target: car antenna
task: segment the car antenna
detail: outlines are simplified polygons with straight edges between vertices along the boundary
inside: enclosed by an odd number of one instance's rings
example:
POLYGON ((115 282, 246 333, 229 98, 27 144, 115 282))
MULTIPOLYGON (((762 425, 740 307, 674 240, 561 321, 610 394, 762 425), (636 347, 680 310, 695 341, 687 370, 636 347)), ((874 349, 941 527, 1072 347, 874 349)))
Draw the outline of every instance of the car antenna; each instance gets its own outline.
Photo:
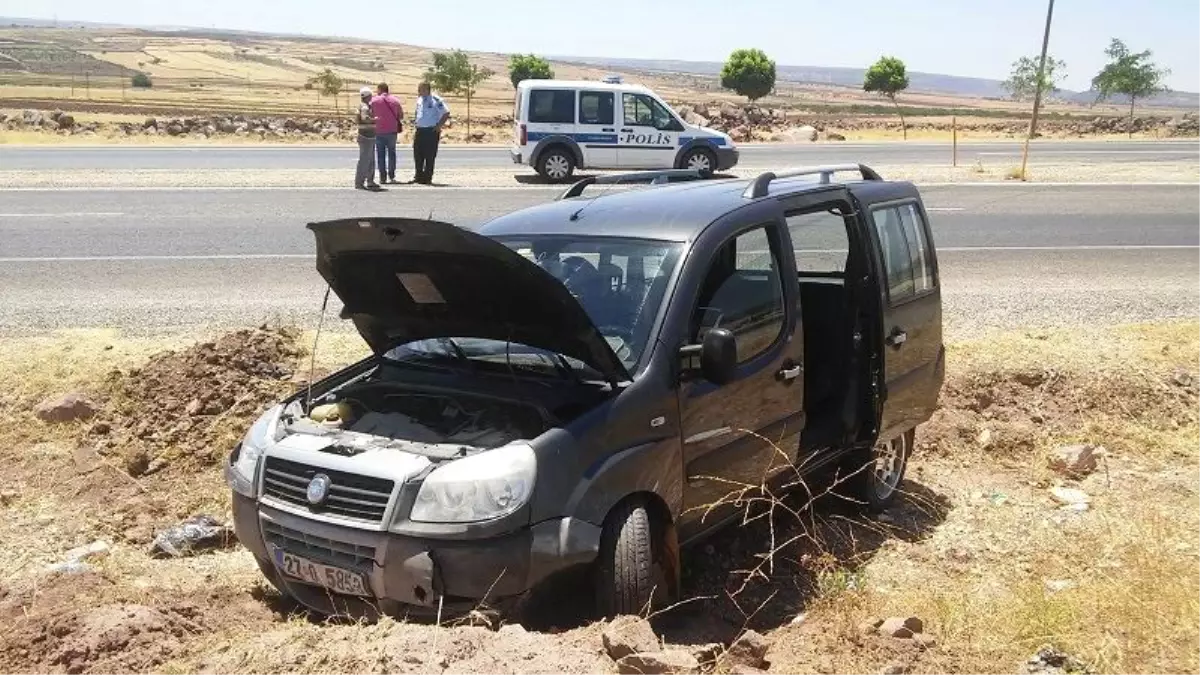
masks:
POLYGON ((608 185, 606 189, 586 203, 568 217, 571 222, 577 221, 584 210, 598 199, 603 196, 623 179, 619 177, 608 185))
POLYGON ((321 308, 318 326, 314 338, 312 350, 310 357, 310 369, 307 387, 306 401, 304 406, 306 415, 311 412, 312 393, 313 380, 315 372, 315 360, 318 341, 322 330, 328 302, 331 290, 331 286, 327 284, 321 308))

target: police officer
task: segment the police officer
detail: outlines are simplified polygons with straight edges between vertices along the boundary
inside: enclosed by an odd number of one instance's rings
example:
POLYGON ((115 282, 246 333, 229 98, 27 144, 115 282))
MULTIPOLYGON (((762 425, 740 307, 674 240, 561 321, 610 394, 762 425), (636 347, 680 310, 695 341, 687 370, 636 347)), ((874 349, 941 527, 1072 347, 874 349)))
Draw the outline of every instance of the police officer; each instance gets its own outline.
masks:
POLYGON ((431 94, 429 82, 421 82, 418 86, 418 97, 415 108, 415 127, 413 145, 415 170, 414 183, 428 185, 432 183, 434 164, 439 144, 441 131, 449 116, 448 107, 439 96, 431 94))

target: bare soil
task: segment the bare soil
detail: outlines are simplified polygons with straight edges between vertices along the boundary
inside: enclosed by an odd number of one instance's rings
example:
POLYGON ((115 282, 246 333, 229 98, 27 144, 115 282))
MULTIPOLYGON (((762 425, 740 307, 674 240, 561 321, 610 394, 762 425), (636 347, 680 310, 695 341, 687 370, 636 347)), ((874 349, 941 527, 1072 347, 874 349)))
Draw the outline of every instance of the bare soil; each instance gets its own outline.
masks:
MULTIPOLYGON (((652 619, 665 642, 699 653, 752 628, 767 636, 770 672, 1021 672, 1025 659, 1046 642, 1079 658, 1096 672, 1196 672, 1200 617, 1200 538, 1197 367, 1200 327, 1189 323, 1003 335, 951 346, 947 384, 934 420, 921 429, 900 502, 881 518, 867 518, 842 500, 826 496, 811 508, 797 495, 756 504, 745 521, 685 553, 684 603, 652 619), (1044 455, 1058 445, 1081 441, 1106 448, 1102 469, 1084 480, 1068 481, 1050 471, 1044 455), (937 645, 926 650, 907 641, 860 633, 857 625, 874 616, 920 616, 937 645), (1070 485, 1093 496, 1088 512, 1065 511, 1046 496, 1054 485, 1070 485), (1095 344, 1107 345, 1104 359, 1094 355, 1095 344)), ((301 381, 307 359, 293 331, 262 328, 156 354, 134 368, 113 359, 114 375, 79 379, 62 373, 101 405, 101 415, 79 425, 43 426, 28 412, 41 396, 57 392, 54 379, 0 401, 0 455, 6 478, 0 513, 0 670, 39 672, 616 672, 605 653, 582 580, 568 580, 533 601, 526 615, 502 626, 418 624, 386 619, 371 623, 323 623, 307 615, 267 586, 247 552, 237 549, 177 560, 152 560, 145 545, 155 531, 201 511, 229 517, 218 462, 259 409, 301 381), (112 542, 112 551, 76 574, 45 571, 68 549, 97 539, 112 542), (144 452, 154 471, 131 472, 127 459, 144 452), (97 448, 96 424, 110 425, 97 448)), ((30 379, 19 363, 0 371, 0 386, 30 379)))

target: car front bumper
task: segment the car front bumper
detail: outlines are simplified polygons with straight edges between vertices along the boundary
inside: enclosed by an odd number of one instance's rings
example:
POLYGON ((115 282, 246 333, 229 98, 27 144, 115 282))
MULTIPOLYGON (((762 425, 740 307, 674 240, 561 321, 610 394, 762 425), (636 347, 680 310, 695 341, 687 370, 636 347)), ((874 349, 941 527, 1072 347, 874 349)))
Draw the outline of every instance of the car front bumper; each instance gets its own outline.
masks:
POLYGON ((552 519, 499 536, 480 539, 442 539, 420 538, 329 524, 301 517, 266 505, 233 492, 234 531, 239 541, 254 554, 264 572, 275 585, 315 611, 331 615, 359 614, 373 610, 388 613, 430 614, 439 610, 453 616, 456 606, 468 611, 485 601, 492 606, 503 606, 505 600, 519 597, 557 573, 594 561, 599 549, 600 527, 574 518, 552 519), (364 574, 371 597, 344 596, 284 575, 274 564, 273 547, 316 562, 364 574))
POLYGON ((738 148, 716 148, 717 165, 716 170, 721 171, 729 170, 738 164, 740 154, 738 148))

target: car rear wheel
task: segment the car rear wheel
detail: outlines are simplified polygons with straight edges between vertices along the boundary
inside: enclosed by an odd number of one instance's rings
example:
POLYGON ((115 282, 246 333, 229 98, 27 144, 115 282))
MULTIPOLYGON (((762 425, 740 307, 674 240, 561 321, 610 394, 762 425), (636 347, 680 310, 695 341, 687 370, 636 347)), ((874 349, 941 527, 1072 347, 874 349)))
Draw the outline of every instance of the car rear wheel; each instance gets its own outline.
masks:
POLYGON ((717 167, 715 155, 709 150, 701 148, 690 150, 683 158, 681 164, 681 168, 687 169, 698 170, 703 178, 711 178, 717 167))
POLYGON ((544 178, 556 182, 568 180, 573 175, 575 168, 575 160, 573 156, 567 149, 560 147, 554 147, 543 152, 537 163, 537 170, 544 178))
POLYGON ((851 466, 851 470, 856 471, 849 483, 852 492, 851 496, 867 510, 874 513, 882 512, 892 504, 900 490, 915 437, 915 430, 909 430, 890 440, 878 442, 872 449, 866 466, 851 466))
POLYGON ((621 615, 644 615, 648 609, 666 606, 675 593, 677 547, 672 545, 669 529, 666 523, 658 522, 645 500, 634 498, 620 503, 610 513, 602 530, 596 582, 597 606, 602 615, 609 617, 621 615))

